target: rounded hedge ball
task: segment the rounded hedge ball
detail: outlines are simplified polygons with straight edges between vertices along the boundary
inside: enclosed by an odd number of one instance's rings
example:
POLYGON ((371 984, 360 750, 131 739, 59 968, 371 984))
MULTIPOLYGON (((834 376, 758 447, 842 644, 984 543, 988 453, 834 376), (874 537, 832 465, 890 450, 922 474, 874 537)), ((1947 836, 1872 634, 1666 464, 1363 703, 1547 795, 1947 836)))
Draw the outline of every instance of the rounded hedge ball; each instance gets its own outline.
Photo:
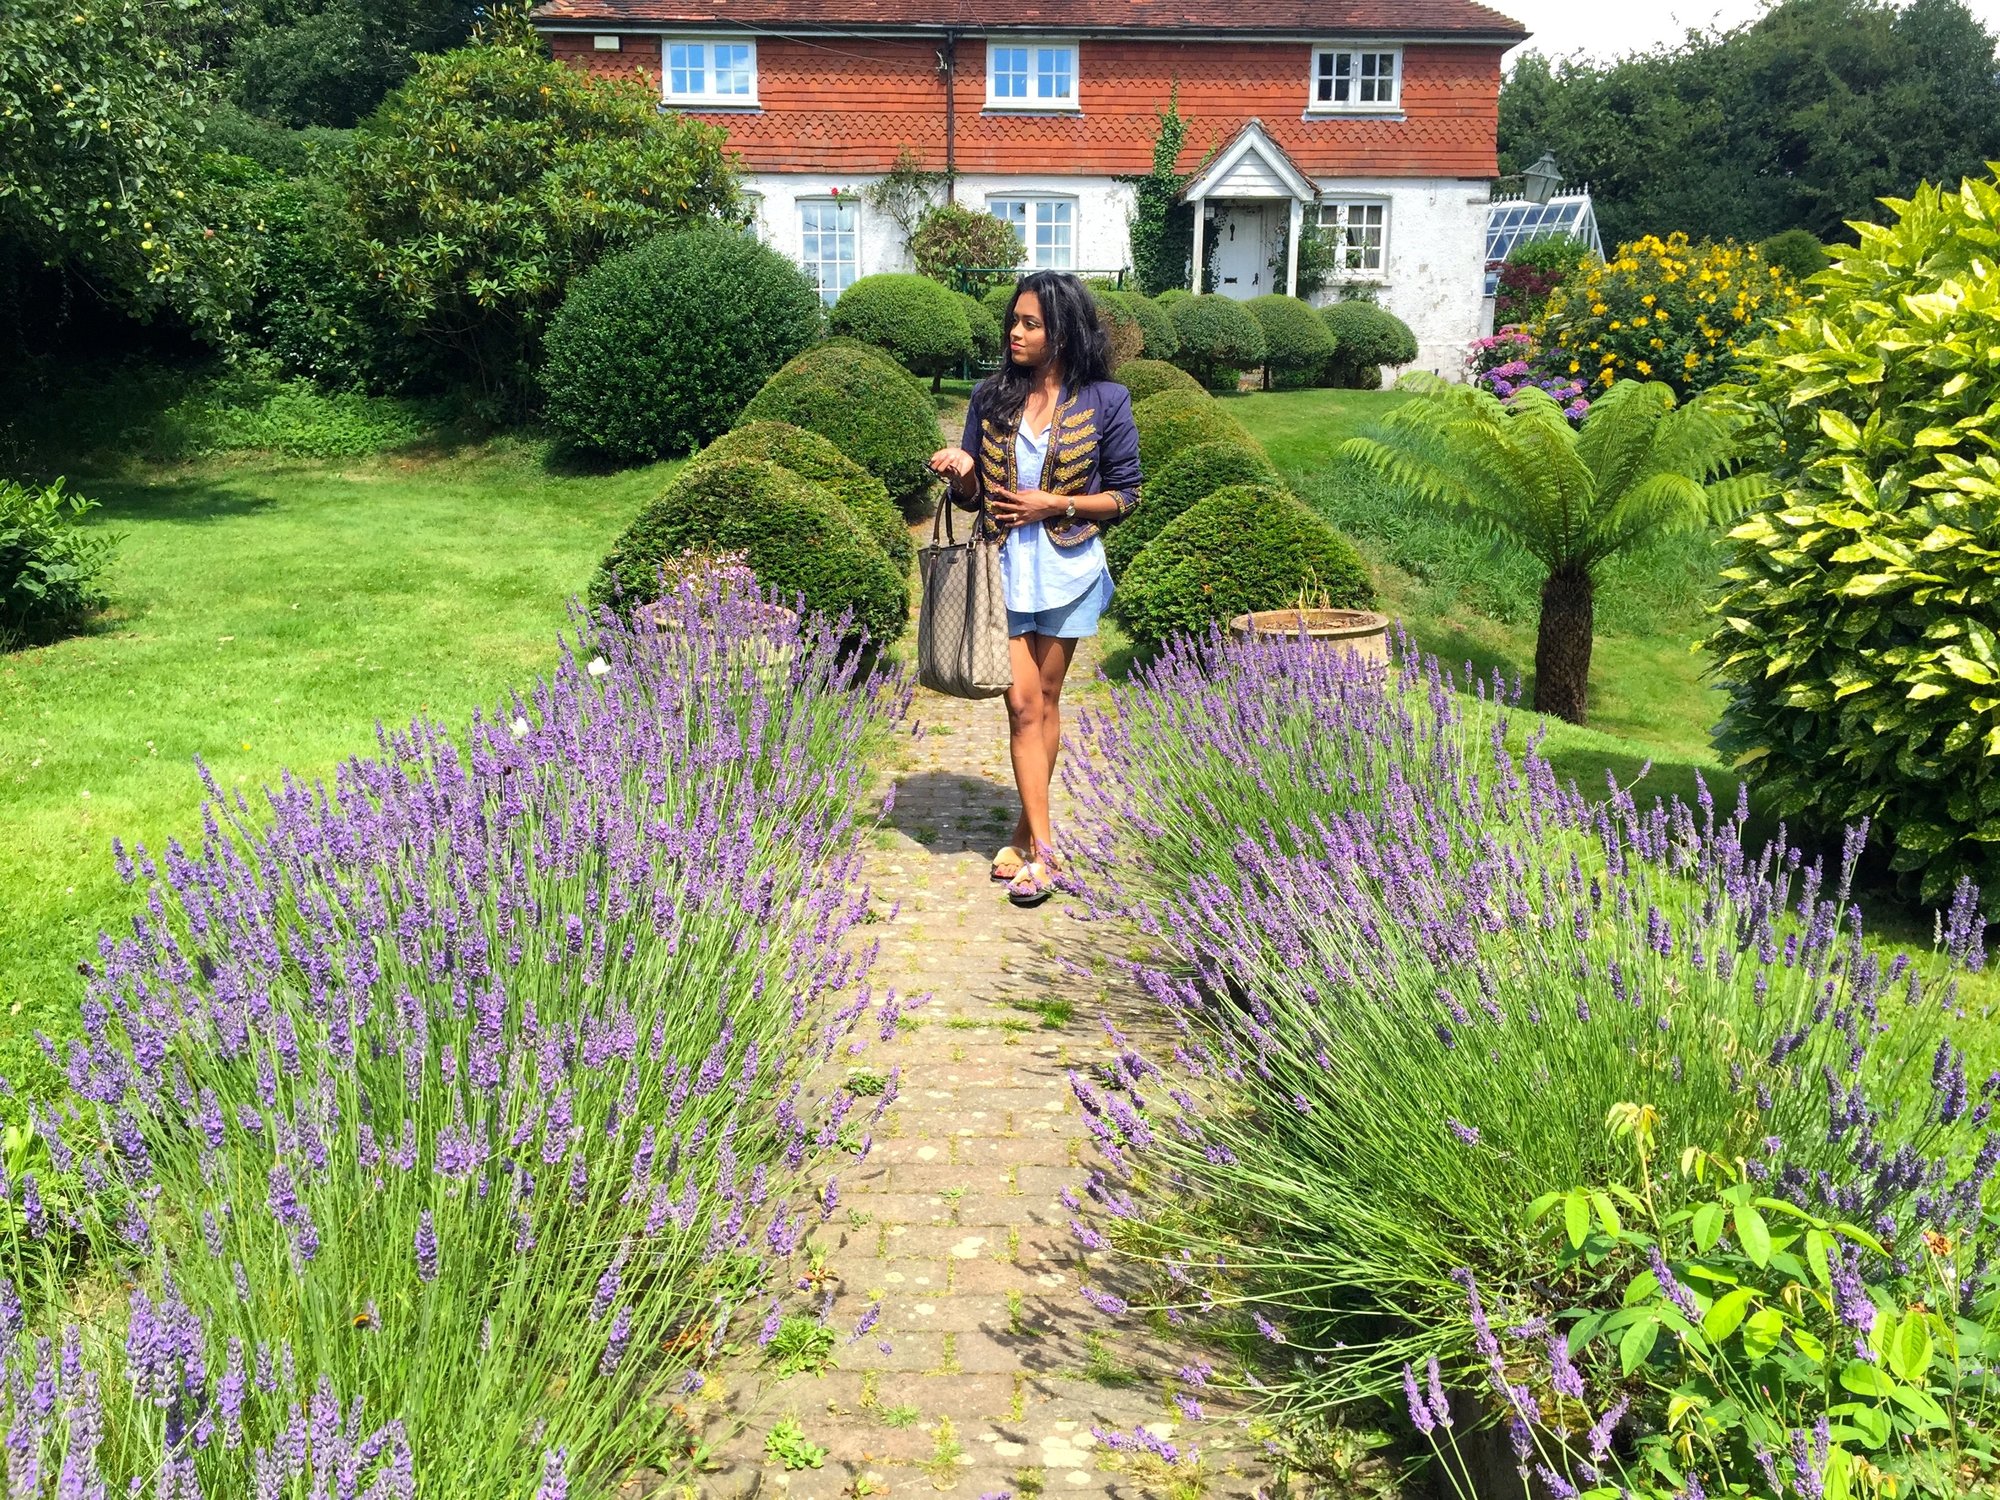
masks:
POLYGON ((592 583, 590 598, 596 606, 622 599, 628 607, 658 596, 661 564, 692 549, 716 553, 742 552, 762 587, 774 589, 788 605, 803 597, 804 610, 834 619, 851 611, 851 632, 885 645, 899 636, 908 615, 908 582, 851 512, 825 487, 764 459, 735 458, 688 466, 664 493, 648 504, 614 544, 592 583))
POLYGON ((1330 303, 1319 312, 1334 342, 1333 356, 1327 365, 1327 383, 1342 388, 1377 388, 1381 383, 1381 368, 1405 365, 1417 359, 1418 345, 1412 330, 1395 315, 1370 302, 1355 300, 1330 303))
POLYGON ((1185 371, 1161 359, 1141 358, 1125 362, 1115 371, 1115 379, 1127 388, 1135 404, 1163 391, 1174 390, 1205 394, 1200 383, 1185 371))
POLYGON ((1239 302, 1219 294, 1206 294, 1173 301, 1170 311, 1180 343, 1175 361, 1212 389, 1235 389, 1234 373, 1262 364, 1266 351, 1263 331, 1255 317, 1239 302))
POLYGON ((840 499, 896 566, 906 573, 914 561, 914 544, 906 522, 883 484, 824 437, 788 423, 772 421, 751 422, 720 436, 691 461, 696 465, 749 457, 770 462, 826 487, 840 499))
POLYGON ((690 453, 724 429, 770 375, 818 338, 823 317, 813 283, 785 256, 734 231, 702 227, 665 235, 599 263, 574 281, 548 328, 540 380, 546 395, 545 418, 561 440, 573 448, 619 460, 644 460, 690 453))
POLYGON ((1280 485, 1282 480, 1270 460, 1260 451, 1230 440, 1198 443, 1175 453, 1157 472, 1145 475, 1139 506, 1107 531, 1105 540, 1106 564, 1117 579, 1141 550, 1172 521, 1217 490, 1240 484, 1280 485))
POLYGON ((820 434, 882 482, 907 515, 922 513, 934 487, 927 461, 943 442, 933 399, 909 373, 882 351, 843 340, 811 348, 774 374, 743 410, 738 424, 766 420, 783 421, 820 434))
POLYGON ((981 300, 967 293, 955 293, 966 316, 972 339, 974 357, 983 360, 991 360, 998 357, 1001 345, 1001 333, 998 316, 981 300))
POLYGON ((1304 300, 1281 294, 1270 294, 1249 300, 1245 305, 1261 326, 1266 341, 1265 368, 1275 386, 1311 385, 1321 377, 1334 352, 1334 343, 1323 318, 1304 300))
POLYGON ((910 370, 929 375, 953 371, 973 354, 973 335, 957 294, 931 278, 911 273, 883 273, 860 278, 843 291, 828 318, 833 333, 853 337, 883 349, 910 370))
POLYGON ((1173 359, 1178 351, 1180 342, 1169 311, 1155 300, 1135 291, 1122 293, 1123 299, 1140 324, 1144 335, 1141 357, 1164 362, 1173 359))
POLYGON ((1204 442, 1233 441, 1250 448, 1258 447, 1245 429, 1216 401, 1200 391, 1167 390, 1136 403, 1133 410, 1139 437, 1142 476, 1156 473, 1179 450, 1204 442))
POLYGON ((1176 633, 1204 634, 1212 624, 1246 612, 1281 607, 1304 599, 1337 607, 1366 607, 1374 595, 1363 561, 1350 543, 1285 488, 1271 485, 1235 485, 1214 492, 1169 523, 1130 563, 1114 597, 1114 610, 1134 640, 1151 646, 1176 633))

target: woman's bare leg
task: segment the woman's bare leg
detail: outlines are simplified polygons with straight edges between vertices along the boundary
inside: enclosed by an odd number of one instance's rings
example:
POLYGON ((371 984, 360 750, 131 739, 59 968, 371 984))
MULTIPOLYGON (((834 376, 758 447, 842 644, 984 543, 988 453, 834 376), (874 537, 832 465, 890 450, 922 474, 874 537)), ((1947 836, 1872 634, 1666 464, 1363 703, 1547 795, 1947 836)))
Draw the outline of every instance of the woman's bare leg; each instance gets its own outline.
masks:
POLYGON ((1019 654, 1014 657, 1014 686, 1009 690, 1008 701, 1017 783, 1023 810, 1014 830, 1013 844, 1033 858, 1053 846, 1048 807, 1054 769, 1061 748, 1060 695, 1076 646, 1076 640, 1030 634, 1009 643, 1016 649, 1025 646, 1032 675, 1025 671, 1019 654), (1015 707, 1017 697, 1024 702, 1032 695, 1040 698, 1037 713, 1042 753, 1029 776, 1023 769, 1020 736, 1027 731, 1015 707))
POLYGON ((1038 843, 1046 844, 1051 837, 1048 812, 1049 760, 1044 722, 1045 701, 1041 683, 1041 670, 1035 647, 1041 637, 1029 634, 1009 639, 1012 684, 1005 695, 1009 724, 1011 758, 1022 809, 1014 834, 1014 845, 1033 859, 1038 843))

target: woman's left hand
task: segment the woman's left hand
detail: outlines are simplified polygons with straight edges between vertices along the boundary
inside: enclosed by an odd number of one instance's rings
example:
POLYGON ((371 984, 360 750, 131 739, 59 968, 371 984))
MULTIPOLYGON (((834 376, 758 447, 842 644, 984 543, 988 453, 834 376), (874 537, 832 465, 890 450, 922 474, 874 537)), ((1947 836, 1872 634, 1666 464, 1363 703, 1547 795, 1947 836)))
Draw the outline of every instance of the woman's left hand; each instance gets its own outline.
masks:
POLYGON ((996 487, 989 491, 991 513, 1002 526, 1012 528, 1063 516, 1070 502, 1065 498, 1034 488, 1009 489, 996 487))

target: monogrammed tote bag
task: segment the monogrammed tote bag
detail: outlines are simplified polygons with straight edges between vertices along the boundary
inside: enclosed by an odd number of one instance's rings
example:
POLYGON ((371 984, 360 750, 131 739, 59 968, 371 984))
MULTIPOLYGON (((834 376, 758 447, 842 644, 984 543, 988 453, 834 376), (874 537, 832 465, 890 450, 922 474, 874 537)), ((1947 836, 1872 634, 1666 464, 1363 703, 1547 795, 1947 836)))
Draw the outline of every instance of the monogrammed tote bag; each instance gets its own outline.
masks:
POLYGON ((954 537, 953 503, 948 494, 941 499, 930 542, 919 551, 919 567, 923 590, 918 636, 919 681, 925 688, 954 697, 977 699, 1004 694, 1012 680, 998 540, 979 541, 976 526, 962 543, 954 537))

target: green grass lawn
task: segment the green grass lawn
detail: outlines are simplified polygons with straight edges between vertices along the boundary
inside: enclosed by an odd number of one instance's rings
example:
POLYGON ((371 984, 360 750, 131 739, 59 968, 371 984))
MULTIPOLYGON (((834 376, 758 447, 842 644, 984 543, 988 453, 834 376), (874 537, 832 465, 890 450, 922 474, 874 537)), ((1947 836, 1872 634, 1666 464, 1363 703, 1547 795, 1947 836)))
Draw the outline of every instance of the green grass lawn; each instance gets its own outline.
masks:
POLYGON ((358 459, 307 462, 246 455, 108 474, 71 470, 72 486, 104 503, 92 522, 125 534, 108 586, 117 608, 92 635, 0 657, 0 1074, 34 1085, 47 1082, 31 1030, 69 1031, 81 983, 75 970, 102 928, 121 928, 140 904, 117 881, 108 849, 113 835, 159 848, 167 838, 198 839, 201 792, 192 761, 200 756, 223 786, 253 792, 283 767, 311 779, 373 745, 375 727, 429 714, 455 728, 511 687, 528 684, 553 662, 566 604, 639 504, 660 488, 666 465, 592 478, 554 474, 535 447, 503 441, 459 450, 413 450, 358 459))

